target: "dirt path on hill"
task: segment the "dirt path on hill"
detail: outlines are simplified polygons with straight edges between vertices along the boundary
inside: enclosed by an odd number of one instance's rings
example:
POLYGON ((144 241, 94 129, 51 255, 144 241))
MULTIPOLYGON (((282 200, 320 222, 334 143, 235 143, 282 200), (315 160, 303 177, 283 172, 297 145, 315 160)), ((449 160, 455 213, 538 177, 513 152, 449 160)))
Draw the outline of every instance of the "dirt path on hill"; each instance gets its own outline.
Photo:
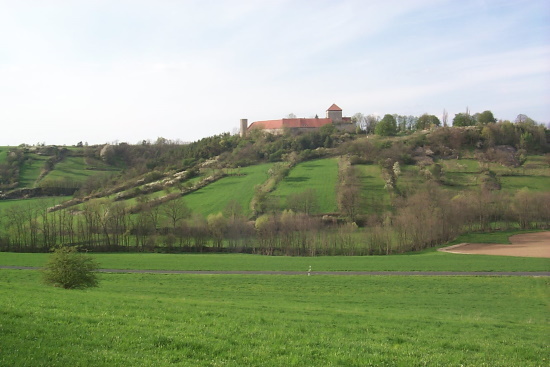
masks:
POLYGON ((490 244, 468 243, 463 243, 448 247, 438 249, 439 251, 462 254, 474 254, 495 255, 506 256, 531 257, 550 258, 550 231, 545 232, 531 233, 515 235, 510 237, 511 244, 490 244))

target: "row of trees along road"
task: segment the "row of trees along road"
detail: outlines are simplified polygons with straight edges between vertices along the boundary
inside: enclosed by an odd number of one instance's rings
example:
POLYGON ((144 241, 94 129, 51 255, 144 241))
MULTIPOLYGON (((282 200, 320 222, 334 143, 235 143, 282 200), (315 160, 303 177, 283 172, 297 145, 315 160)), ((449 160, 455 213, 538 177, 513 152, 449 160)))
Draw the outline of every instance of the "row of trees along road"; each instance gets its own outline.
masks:
MULTIPOLYGON (((516 193, 482 190, 456 195, 443 190, 436 183, 406 197, 395 197, 395 211, 379 213, 366 228, 359 228, 351 222, 339 222, 332 218, 323 218, 289 210, 267 213, 251 221, 241 215, 239 206, 232 202, 224 212, 204 217, 192 214, 186 206, 176 205, 170 208, 152 208, 130 216, 124 205, 119 203, 85 204, 81 213, 73 214, 66 211, 47 212, 46 207, 14 206, 2 213, 0 249, 4 251, 47 251, 60 244, 79 245, 85 249, 99 251, 207 251, 297 255, 347 255, 388 254, 421 249, 443 243, 465 231, 504 228, 541 229, 550 227, 550 193, 522 191, 516 193)), ((353 184, 343 175, 342 188, 353 184)), ((350 208, 346 213, 351 218, 356 210, 350 208)), ((343 171, 351 168, 342 166, 343 171)))

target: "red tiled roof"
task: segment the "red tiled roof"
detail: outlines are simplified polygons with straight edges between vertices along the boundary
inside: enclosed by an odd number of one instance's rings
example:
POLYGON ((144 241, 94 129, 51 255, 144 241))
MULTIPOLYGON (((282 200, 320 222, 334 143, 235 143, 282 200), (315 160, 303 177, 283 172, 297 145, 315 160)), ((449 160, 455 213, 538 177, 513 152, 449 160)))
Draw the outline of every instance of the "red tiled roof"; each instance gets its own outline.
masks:
POLYGON ((257 121, 252 123, 249 127, 249 129, 257 128, 268 129, 298 128, 318 128, 325 125, 332 123, 332 119, 328 118, 291 118, 289 119, 281 119, 275 120, 257 121))
POLYGON ((335 104, 333 104, 326 110, 329 111, 342 111, 342 109, 335 104))

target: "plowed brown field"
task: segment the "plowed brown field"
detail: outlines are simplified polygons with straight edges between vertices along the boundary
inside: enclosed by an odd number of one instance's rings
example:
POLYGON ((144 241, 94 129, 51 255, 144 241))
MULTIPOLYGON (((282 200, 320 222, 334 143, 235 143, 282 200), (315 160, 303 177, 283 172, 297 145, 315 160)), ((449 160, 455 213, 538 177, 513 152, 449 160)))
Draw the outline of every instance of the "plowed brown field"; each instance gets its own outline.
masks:
POLYGON ((533 233, 515 235, 510 237, 511 244, 491 244, 469 243, 464 243, 439 249, 439 251, 464 254, 474 254, 497 255, 506 256, 535 257, 550 258, 550 231, 545 232, 533 233))

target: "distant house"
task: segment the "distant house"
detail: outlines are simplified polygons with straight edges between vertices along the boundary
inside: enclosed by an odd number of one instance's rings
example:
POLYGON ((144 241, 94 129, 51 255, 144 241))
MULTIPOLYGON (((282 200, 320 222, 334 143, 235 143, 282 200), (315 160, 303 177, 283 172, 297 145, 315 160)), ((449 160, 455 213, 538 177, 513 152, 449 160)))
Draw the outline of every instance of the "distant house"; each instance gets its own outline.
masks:
POLYGON ((326 118, 286 118, 274 120, 255 121, 249 126, 241 122, 241 136, 246 136, 246 131, 250 131, 254 129, 261 129, 267 132, 275 134, 279 134, 288 129, 296 131, 313 131, 328 124, 333 124, 338 130, 351 131, 355 131, 355 126, 351 121, 351 117, 342 117, 342 109, 335 104, 332 104, 326 111, 326 118))

